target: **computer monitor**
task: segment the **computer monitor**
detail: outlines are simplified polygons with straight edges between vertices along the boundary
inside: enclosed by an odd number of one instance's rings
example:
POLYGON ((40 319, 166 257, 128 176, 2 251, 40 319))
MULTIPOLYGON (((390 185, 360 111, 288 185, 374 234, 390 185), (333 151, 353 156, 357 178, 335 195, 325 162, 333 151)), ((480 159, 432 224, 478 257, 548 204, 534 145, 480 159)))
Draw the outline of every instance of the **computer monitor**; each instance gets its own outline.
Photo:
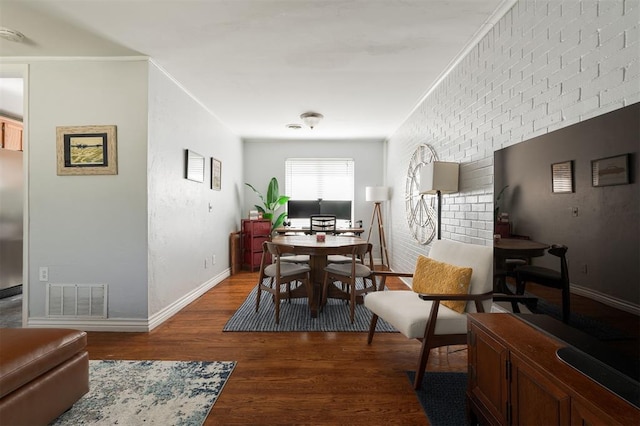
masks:
POLYGON ((289 200, 287 203, 287 219, 308 219, 311 215, 320 214, 320 204, 318 200, 289 200))
POLYGON ((320 213, 323 214, 335 215, 337 220, 351 220, 351 216, 352 202, 343 200, 339 201, 325 200, 320 201, 320 213))

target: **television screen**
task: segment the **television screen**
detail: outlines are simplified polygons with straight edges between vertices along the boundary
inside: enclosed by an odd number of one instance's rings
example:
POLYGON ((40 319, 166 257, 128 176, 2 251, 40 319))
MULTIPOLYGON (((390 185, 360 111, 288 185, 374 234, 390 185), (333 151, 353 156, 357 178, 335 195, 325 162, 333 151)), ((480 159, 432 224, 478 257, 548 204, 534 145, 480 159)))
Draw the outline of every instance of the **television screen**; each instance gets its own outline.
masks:
POLYGON ((289 200, 287 203, 287 219, 308 219, 312 215, 316 214, 320 214, 320 204, 318 200, 289 200))
POLYGON ((322 200, 320 203, 320 213, 323 214, 335 215, 336 219, 343 220, 351 220, 351 215, 352 201, 336 201, 322 200))

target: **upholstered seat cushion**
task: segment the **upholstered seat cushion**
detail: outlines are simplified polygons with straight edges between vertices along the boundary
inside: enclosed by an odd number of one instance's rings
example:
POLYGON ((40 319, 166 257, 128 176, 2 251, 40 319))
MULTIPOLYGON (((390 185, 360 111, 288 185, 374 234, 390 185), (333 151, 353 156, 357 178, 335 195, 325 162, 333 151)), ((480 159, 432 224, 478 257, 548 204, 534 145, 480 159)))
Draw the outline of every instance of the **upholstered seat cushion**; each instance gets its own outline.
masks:
MULTIPOLYGON (((410 290, 394 290, 390 291, 371 292, 364 297, 364 304, 367 308, 393 326, 401 333, 409 338, 423 338, 433 301, 421 300, 418 294, 410 290)), ((466 334, 467 319, 465 314, 460 314, 441 304, 439 308, 435 331, 435 335, 446 334, 466 334)))
MULTIPOLYGON (((310 271, 310 267, 308 265, 293 263, 280 263, 280 274, 284 277, 298 274, 310 271)), ((277 272, 277 268, 276 264, 272 264, 265 267, 264 271, 265 275, 275 277, 277 272)))
MULTIPOLYGON (((346 276, 350 276, 352 269, 352 264, 342 263, 333 263, 328 265, 325 269, 325 271, 338 275, 346 276)), ((368 277, 371 273, 370 268, 360 263, 356 263, 355 267, 355 272, 357 277, 368 277)))

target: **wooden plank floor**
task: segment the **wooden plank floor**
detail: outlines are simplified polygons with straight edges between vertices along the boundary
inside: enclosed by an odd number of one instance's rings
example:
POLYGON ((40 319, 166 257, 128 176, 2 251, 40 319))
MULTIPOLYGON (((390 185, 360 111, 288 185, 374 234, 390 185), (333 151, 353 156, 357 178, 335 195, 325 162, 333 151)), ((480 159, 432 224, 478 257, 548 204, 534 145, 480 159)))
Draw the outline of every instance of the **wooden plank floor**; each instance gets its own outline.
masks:
MULTIPOLYGON (((90 359, 215 360, 235 360, 238 364, 207 420, 206 425, 349 424, 387 425, 391 424, 414 425, 429 424, 404 372, 415 369, 420 344, 397 333, 377 333, 371 346, 366 344, 366 333, 293 332, 289 333, 221 332, 222 328, 256 283, 257 273, 242 272, 225 280, 163 324, 150 333, 105 333, 89 332, 88 347, 90 359)), ((611 343, 637 354, 639 318, 582 297, 572 295, 572 309, 634 333, 635 340, 611 343)), ((427 370, 432 371, 467 371, 467 351, 465 345, 432 350, 427 370)), ((560 303, 559 291, 533 286, 527 289, 554 303, 560 303)), ((405 287, 399 280, 390 280, 386 283, 392 289, 405 287)))
MULTIPOLYGON (((222 332, 222 328, 257 282, 257 273, 242 272, 227 279, 150 333, 105 333, 89 332, 88 347, 90 359, 215 360, 235 360, 238 364, 206 421, 208 425, 244 424, 248 425, 313 424, 423 425, 429 423, 404 372, 415 369, 420 345, 417 341, 407 339, 398 333, 377 333, 371 346, 366 344, 366 333, 298 332, 222 332)), ((458 346, 433 350, 428 369, 434 371, 466 371, 466 347, 458 346)), ((389 288, 405 287, 398 281, 388 280, 389 288)))

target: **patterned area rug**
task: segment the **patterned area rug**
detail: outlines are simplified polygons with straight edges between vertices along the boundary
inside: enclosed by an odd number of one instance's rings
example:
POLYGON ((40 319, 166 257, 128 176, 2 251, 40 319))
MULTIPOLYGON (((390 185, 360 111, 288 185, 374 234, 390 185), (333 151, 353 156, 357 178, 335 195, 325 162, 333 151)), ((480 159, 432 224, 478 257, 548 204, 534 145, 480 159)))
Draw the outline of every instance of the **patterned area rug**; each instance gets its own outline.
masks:
POLYGON ((90 361, 90 391, 51 425, 140 425, 144 424, 167 425, 202 425, 236 365, 234 361, 217 362, 145 361, 107 361, 90 361))
MULTIPOLYGON (((275 315, 274 304, 269 293, 262 292, 259 311, 255 312, 257 288, 254 288, 240 307, 225 325, 222 331, 250 331, 254 332, 267 331, 285 332, 290 331, 359 332, 368 331, 372 313, 362 304, 356 305, 354 323, 350 323, 349 312, 349 306, 344 300, 334 299, 329 299, 323 309, 315 319, 311 317, 307 298, 293 299, 289 302, 285 300, 281 301, 280 312, 280 324, 275 324, 275 315)), ((376 332, 396 332, 392 326, 380 318, 377 323, 376 332)))
MULTIPOLYGON (((418 398, 432 426, 443 426, 447 425, 456 426, 468 424, 465 411, 466 403, 467 373, 447 372, 426 372, 422 382, 421 388, 415 391, 418 398)), ((415 371, 406 371, 411 384, 412 384, 415 376, 415 371)))

